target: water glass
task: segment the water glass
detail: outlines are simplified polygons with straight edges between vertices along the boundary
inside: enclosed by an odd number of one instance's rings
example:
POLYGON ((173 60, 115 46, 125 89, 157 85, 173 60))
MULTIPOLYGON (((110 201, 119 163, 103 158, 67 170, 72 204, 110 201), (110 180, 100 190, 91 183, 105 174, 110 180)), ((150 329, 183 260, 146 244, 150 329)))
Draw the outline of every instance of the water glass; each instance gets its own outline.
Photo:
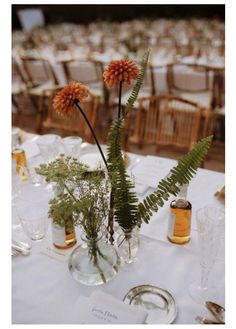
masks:
POLYGON ((52 192, 49 187, 45 184, 37 185, 33 185, 27 181, 22 185, 21 190, 19 194, 16 199, 16 210, 20 220, 21 225, 25 233, 30 239, 35 240, 40 240, 44 238, 46 234, 48 228, 49 222, 48 215, 49 205, 49 201, 52 196, 52 192))
POLYGON ((66 156, 70 156, 76 158, 80 157, 79 156, 82 142, 82 138, 81 138, 77 136, 71 136, 63 138, 63 143, 64 151, 66 156))
POLYGON ((36 141, 37 144, 39 148, 41 155, 45 162, 49 162, 55 160, 55 159, 59 154, 60 153, 61 137, 57 135, 51 134, 47 134, 39 137, 36 141))
POLYGON ((199 209, 196 213, 196 218, 198 238, 199 255, 200 259, 201 271, 201 278, 190 285, 189 290, 190 296, 198 303, 203 303, 207 300, 216 300, 217 296, 217 289, 209 283, 208 277, 210 272, 212 269, 217 257, 221 244, 222 234, 223 234, 222 230, 224 226, 224 218, 225 218, 223 210, 214 206, 208 205, 203 208, 199 209))
POLYGON ((12 148, 19 147, 20 145, 20 129, 16 127, 13 127, 12 130, 12 148))

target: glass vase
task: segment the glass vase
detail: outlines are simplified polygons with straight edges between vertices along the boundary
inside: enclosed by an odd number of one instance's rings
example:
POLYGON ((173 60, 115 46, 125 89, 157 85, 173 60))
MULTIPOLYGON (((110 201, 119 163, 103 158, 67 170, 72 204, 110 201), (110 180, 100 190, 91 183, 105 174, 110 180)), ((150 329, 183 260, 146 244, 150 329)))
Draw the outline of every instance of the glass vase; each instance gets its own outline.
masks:
POLYGON ((119 236, 117 240, 117 245, 119 252, 120 257, 123 263, 125 264, 129 264, 133 263, 136 258, 139 249, 140 241, 137 229, 132 229, 134 230, 123 230, 123 231, 119 236))
POLYGON ((69 259, 69 270, 74 279, 82 284, 90 286, 94 286, 104 284, 110 281, 117 273, 119 269, 120 265, 120 259, 115 247, 111 245, 106 243, 104 239, 102 239, 102 233, 97 238, 89 239, 83 235, 81 237, 83 243, 74 249, 69 259))

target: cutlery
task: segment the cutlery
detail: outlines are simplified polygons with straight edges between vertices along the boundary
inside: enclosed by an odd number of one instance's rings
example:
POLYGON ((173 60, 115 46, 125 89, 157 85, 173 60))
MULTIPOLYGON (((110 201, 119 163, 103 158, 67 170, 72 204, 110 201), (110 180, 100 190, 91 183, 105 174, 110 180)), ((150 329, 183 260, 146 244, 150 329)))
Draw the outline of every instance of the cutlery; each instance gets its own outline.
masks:
POLYGON ((12 243, 12 249, 23 255, 25 255, 25 256, 30 254, 30 250, 25 248, 23 248, 16 244, 12 243))
POLYGON ((206 301, 205 304, 205 305, 207 308, 211 313, 219 322, 224 323, 224 316, 225 310, 223 306, 222 308, 222 306, 210 301, 206 301))
POLYGON ((29 243, 17 240, 12 239, 12 243, 19 246, 20 247, 27 249, 31 249, 31 247, 32 247, 29 243))
POLYGON ((195 320, 201 324, 224 324, 223 322, 219 322, 205 318, 201 316, 198 316, 194 319, 197 319, 195 320))
POLYGON ((11 250, 11 256, 14 257, 20 254, 21 253, 13 248, 11 250))

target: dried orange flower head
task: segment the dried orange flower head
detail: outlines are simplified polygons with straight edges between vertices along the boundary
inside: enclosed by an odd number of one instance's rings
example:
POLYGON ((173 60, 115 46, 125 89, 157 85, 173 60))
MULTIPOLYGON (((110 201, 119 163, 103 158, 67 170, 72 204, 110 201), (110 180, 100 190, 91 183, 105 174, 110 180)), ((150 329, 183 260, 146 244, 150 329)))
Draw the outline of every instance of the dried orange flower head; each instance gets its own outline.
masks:
POLYGON ((129 84, 131 83, 131 80, 133 80, 137 79, 139 70, 137 66, 133 61, 129 60, 119 60, 117 61, 111 62, 108 66, 104 71, 103 75, 106 85, 110 88, 119 83, 119 82, 123 82, 129 84))
POLYGON ((63 116, 68 116, 73 113, 74 109, 73 104, 74 100, 83 101, 88 95, 88 88, 84 85, 80 83, 73 83, 65 87, 57 93, 53 101, 53 106, 55 111, 59 114, 63 116))

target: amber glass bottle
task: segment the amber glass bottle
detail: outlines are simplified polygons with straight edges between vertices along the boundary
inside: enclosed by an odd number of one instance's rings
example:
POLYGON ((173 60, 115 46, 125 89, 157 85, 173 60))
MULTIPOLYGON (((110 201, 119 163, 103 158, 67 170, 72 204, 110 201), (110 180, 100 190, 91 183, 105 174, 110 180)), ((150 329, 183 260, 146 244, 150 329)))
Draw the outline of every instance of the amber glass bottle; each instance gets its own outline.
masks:
POLYGON ((74 226, 72 222, 67 222, 64 227, 60 227, 60 226, 52 222, 52 240, 53 244, 56 248, 63 249, 67 249, 75 245, 77 241, 76 240, 76 235, 74 226))
POLYGON ((170 203, 170 212, 169 219, 168 232, 167 237, 170 242, 178 244, 182 244, 186 243, 190 240, 191 222, 191 212, 192 206, 190 202, 186 199, 187 195, 187 192, 188 184, 181 186, 180 191, 176 199, 170 203))
MULTIPOLYGON (((65 225, 62 227, 57 224, 52 220, 51 226, 52 230, 52 242, 55 247, 61 249, 67 249, 75 245, 77 241, 76 238, 75 226, 74 226, 72 218, 66 218, 68 219, 64 221, 65 225)), ((55 195, 62 193, 63 193, 63 188, 62 188, 58 186, 54 186, 54 191, 55 195)))

